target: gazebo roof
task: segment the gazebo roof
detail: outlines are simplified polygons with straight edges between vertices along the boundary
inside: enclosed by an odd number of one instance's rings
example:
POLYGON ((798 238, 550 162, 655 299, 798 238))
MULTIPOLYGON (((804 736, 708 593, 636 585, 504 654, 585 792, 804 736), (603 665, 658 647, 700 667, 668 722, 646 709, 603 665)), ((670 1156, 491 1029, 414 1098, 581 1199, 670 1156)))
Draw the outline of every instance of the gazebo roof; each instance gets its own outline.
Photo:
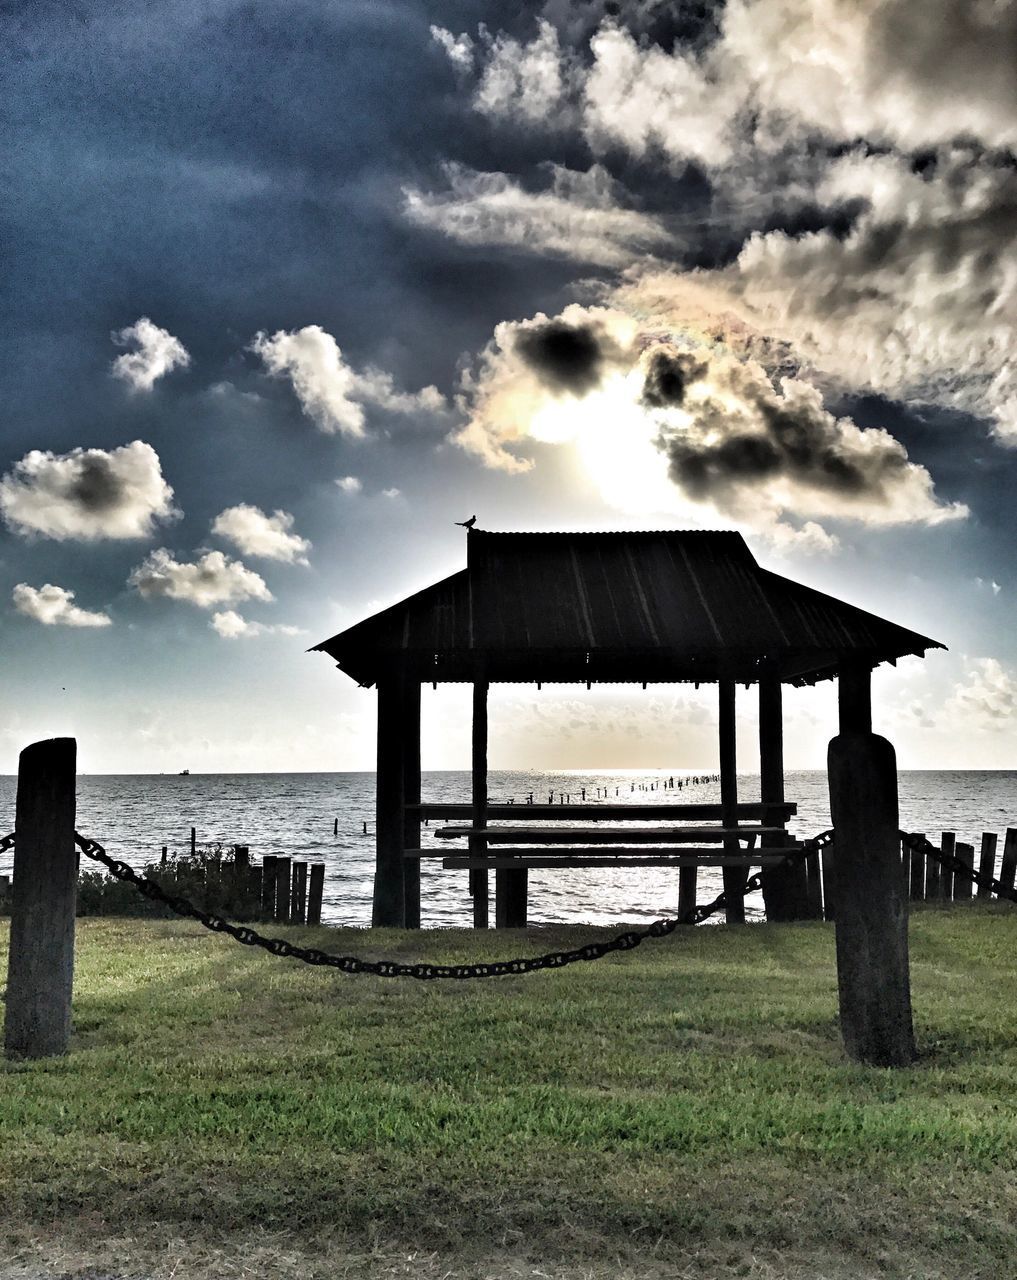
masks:
POLYGON ((833 676, 845 660, 875 665, 944 645, 906 628, 761 568, 738 532, 688 531, 601 533, 491 533, 471 529, 467 541, 467 567, 315 646, 364 686, 401 666, 421 681, 713 681, 724 678, 751 683, 767 673, 792 684, 810 684, 833 676))

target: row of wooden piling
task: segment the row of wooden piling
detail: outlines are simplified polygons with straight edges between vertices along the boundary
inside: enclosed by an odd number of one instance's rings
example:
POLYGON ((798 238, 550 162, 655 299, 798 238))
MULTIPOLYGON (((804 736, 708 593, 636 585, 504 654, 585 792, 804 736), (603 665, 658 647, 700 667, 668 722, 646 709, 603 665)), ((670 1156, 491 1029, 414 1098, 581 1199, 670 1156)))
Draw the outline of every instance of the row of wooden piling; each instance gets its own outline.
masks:
POLYGON ((294 861, 289 856, 265 854, 261 868, 251 868, 260 874, 260 893, 263 914, 278 923, 320 925, 325 869, 323 863, 309 864, 303 861, 294 861))

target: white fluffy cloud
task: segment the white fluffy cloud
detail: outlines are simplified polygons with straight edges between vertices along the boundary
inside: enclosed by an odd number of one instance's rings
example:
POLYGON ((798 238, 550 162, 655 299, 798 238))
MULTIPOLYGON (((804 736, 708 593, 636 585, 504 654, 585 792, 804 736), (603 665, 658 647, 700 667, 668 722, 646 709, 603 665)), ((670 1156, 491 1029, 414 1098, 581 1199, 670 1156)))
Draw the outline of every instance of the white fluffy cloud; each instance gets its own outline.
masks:
POLYGON ((291 332, 279 331, 272 335, 261 332, 253 339, 250 349, 261 358, 270 374, 289 378, 303 410, 323 432, 359 438, 365 434, 365 404, 372 404, 387 411, 404 414, 419 412, 435 413, 444 407, 444 397, 431 385, 414 394, 396 390, 390 373, 370 367, 359 373, 347 363, 334 337, 315 324, 291 332))
POLYGON ((185 367, 190 364, 190 356, 181 342, 167 331, 156 325, 147 317, 141 317, 134 324, 112 334, 112 340, 119 346, 136 345, 134 350, 128 351, 113 360, 112 374, 128 383, 136 391, 150 391, 158 379, 176 368, 185 367))
POLYGON ((467 70, 472 68, 474 64, 474 43, 468 34, 462 34, 455 36, 448 30, 433 24, 430 28, 431 37, 444 51, 454 66, 461 70, 467 70))
POLYGON ((1012 728, 1017 715, 1017 676, 992 657, 971 662, 964 677, 955 687, 942 707, 942 720, 949 725, 956 725, 959 731, 980 730, 998 731, 1012 728))
POLYGON ((564 257, 609 267, 624 265, 648 250, 669 242, 669 233, 655 217, 622 206, 620 190, 603 167, 594 164, 587 173, 552 165, 550 188, 531 193, 506 174, 478 172, 452 163, 445 167, 449 185, 445 192, 428 193, 409 187, 404 192, 404 213, 411 222, 439 231, 460 242, 480 246, 508 246, 539 254, 564 257))
POLYGON ((295 636, 303 633, 300 628, 280 624, 268 625, 250 621, 234 610, 221 610, 212 615, 209 626, 222 638, 229 639, 249 638, 265 634, 277 634, 289 636, 295 636))
POLYGON ((173 491, 162 476, 159 457, 150 445, 138 441, 110 450, 79 448, 62 455, 40 450, 31 451, 0 479, 0 512, 11 530, 24 535, 37 534, 58 540, 136 539, 151 535, 155 521, 176 516, 172 503, 173 491))
MULTIPOLYGON (((474 97, 475 108, 483 114, 511 118, 527 124, 547 122, 561 103, 568 89, 569 69, 560 49, 556 30, 548 21, 540 20, 535 38, 526 44, 502 34, 489 38, 484 65, 474 97)), ((464 37, 460 36, 459 41, 446 49, 453 61, 462 66, 462 58, 457 56, 464 37)))
POLYGON ((775 386, 759 363, 710 342, 678 344, 640 326, 625 312, 573 304, 556 317, 499 324, 493 340, 464 380, 460 404, 469 421, 454 439, 489 465, 514 472, 530 468, 540 445, 570 445, 609 503, 629 512, 663 511, 695 517, 718 513, 744 526, 760 528, 779 542, 827 550, 834 540, 819 521, 833 517, 875 525, 940 522, 965 517, 967 508, 939 502, 927 470, 909 460, 904 447, 885 431, 861 429, 848 418, 836 418, 825 408, 818 388, 802 377, 785 377, 775 386))
POLYGON ((269 601, 273 598, 265 582, 255 571, 217 551, 207 551, 192 562, 180 562, 164 547, 150 553, 143 562, 132 571, 127 584, 133 587, 146 599, 163 598, 185 601, 203 608, 250 599, 269 601))
POLYGON ((111 625, 111 618, 105 613, 85 610, 74 604, 75 592, 48 583, 37 589, 25 583, 18 583, 13 590, 12 597, 15 608, 21 614, 45 625, 55 625, 79 628, 99 628, 111 625))
POLYGON ((212 532, 233 543, 242 554, 276 560, 288 563, 309 564, 305 554, 312 548, 310 541, 292 532, 294 517, 285 511, 277 510, 270 516, 256 507, 248 504, 240 504, 220 512, 212 524, 212 532))
POLYGON ((335 482, 338 488, 343 492, 349 494, 356 494, 362 491, 362 482, 358 477, 351 475, 339 478, 335 482))

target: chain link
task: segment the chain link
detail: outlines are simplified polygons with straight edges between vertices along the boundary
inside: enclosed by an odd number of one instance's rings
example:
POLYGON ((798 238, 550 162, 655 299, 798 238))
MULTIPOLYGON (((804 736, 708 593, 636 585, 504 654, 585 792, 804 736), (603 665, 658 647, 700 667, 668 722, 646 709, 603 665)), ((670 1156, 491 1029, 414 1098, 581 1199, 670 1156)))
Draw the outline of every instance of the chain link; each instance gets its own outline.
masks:
POLYGON ((990 888, 998 897, 1017 903, 1017 890, 992 877, 975 870, 955 854, 946 854, 924 836, 916 833, 912 834, 901 831, 900 835, 903 846, 909 850, 919 851, 932 858, 955 874, 961 874, 972 881, 977 885, 990 888))
MULTIPOLYGON (((132 883, 145 898, 163 903, 178 915, 192 918, 213 932, 227 934, 242 945, 257 946, 276 956, 293 958, 315 966, 334 968, 348 974, 366 973, 381 977, 407 977, 422 980, 449 979, 460 980, 528 974, 535 971, 561 968, 580 961, 594 961, 612 952, 632 950, 647 939, 671 935, 682 923, 699 924, 727 905, 729 895, 725 890, 710 903, 698 907, 683 918, 662 918, 643 929, 625 931, 610 939, 571 950, 490 962, 457 965, 409 964, 391 960, 372 961, 350 956, 339 956, 314 948, 304 948, 281 938, 268 938, 246 925, 233 924, 222 917, 203 911, 186 899, 166 893, 158 884, 134 871, 128 864, 110 857, 98 842, 75 833, 75 842, 84 855, 104 865, 116 879, 132 883)), ((828 831, 807 842, 785 858, 784 865, 796 864, 831 841, 834 832, 828 831)), ((737 897, 760 889, 764 873, 756 872, 739 888, 737 897)))
POLYGON ((0 857, 14 847, 15 839, 15 833, 11 831, 10 835, 0 838, 0 857))

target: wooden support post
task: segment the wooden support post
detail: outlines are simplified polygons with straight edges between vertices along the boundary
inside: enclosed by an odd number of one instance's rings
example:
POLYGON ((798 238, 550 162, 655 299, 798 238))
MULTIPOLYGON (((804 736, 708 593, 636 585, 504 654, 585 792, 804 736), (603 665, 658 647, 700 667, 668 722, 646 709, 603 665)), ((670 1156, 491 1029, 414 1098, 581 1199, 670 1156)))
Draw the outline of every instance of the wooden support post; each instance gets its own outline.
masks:
MULTIPOLYGON (((488 787, 487 770, 488 748, 488 682, 479 680, 473 684, 472 756, 471 764, 472 780, 473 829, 481 830, 487 826, 488 787)), ((475 928, 487 928, 489 924, 489 872, 485 869, 475 869, 471 876, 471 891, 473 895, 473 923, 475 928)), ((469 839, 470 854, 484 854, 488 845, 482 837, 469 839)))
POLYGON ((841 677, 842 732, 830 742, 828 757, 831 810, 838 845, 835 864, 836 936, 840 1021, 846 1051, 851 1058, 875 1066, 909 1066, 916 1058, 910 993, 906 895, 900 847, 896 759, 891 743, 857 726, 866 719, 868 670, 850 667, 841 677))
POLYGON ((274 908, 274 918, 277 923, 289 923, 291 908, 291 857, 276 855, 276 892, 274 908))
POLYGON ((690 918, 697 905, 697 882, 698 868, 694 865, 679 868, 678 918, 682 921, 691 922, 690 918))
MULTIPOLYGON (((420 848, 421 819, 418 814, 407 807, 420 804, 421 796, 420 732, 421 688, 420 680, 407 680, 404 691, 402 728, 403 736, 403 792, 404 814, 403 850, 420 848)), ((404 859, 403 871, 404 909, 404 926, 409 929, 420 929, 420 861, 415 859, 404 859)))
POLYGON ((293 863, 293 877, 291 907, 291 922, 297 924, 304 924, 306 920, 307 882, 307 863, 302 861, 293 863))
MULTIPOLYGON (((973 887, 973 880, 959 871, 954 878, 954 901, 968 900, 972 897, 973 887)), ((958 842, 955 847, 956 854, 968 869, 973 870, 974 864, 974 847, 972 843, 958 842)))
POLYGON ((310 865, 309 886, 307 909, 307 925, 320 925, 321 917, 325 866, 322 862, 310 865))
MULTIPOLYGON (((938 897, 943 901, 952 901, 954 894, 954 873, 949 867, 940 864, 938 897)), ((954 832, 943 832, 941 848, 944 855, 951 855, 955 853, 956 836, 954 832)))
POLYGON ((999 880, 1004 889, 1013 889, 1017 870, 1017 828, 1007 828, 1004 840, 1004 846, 1000 869, 999 880))
MULTIPOLYGON (((730 680, 719 680, 719 734, 722 824, 725 828, 737 825, 736 721, 735 716, 735 683, 730 680)), ((745 880, 744 868, 725 866, 723 870, 723 885, 728 898, 725 911, 727 924, 745 923, 744 897, 742 891, 745 880)), ((737 838, 728 836, 724 842, 724 853, 737 854, 740 848, 737 838)))
MULTIPOLYGON (((923 901, 925 894, 925 879, 926 875, 925 854, 921 848, 911 848, 909 862, 909 873, 910 901, 923 901)), ((925 833, 920 833, 923 837, 925 833)))
MULTIPOLYGON (((759 724, 760 798, 764 805, 768 803, 783 805, 785 796, 783 752, 782 691, 779 678, 772 675, 761 676, 759 683, 759 724)), ((762 889, 767 919, 776 921, 800 919, 810 915, 807 867, 801 863, 789 866, 764 869, 762 876, 762 889)), ((783 825, 783 815, 764 808, 761 822, 768 826, 783 825)), ((776 834, 761 837, 760 848, 781 847, 786 841, 785 837, 776 834)))
POLYGON ((405 780, 404 731, 406 675, 403 669, 397 667, 378 679, 376 799, 376 862, 372 916, 372 926, 402 928, 405 923, 405 869, 407 862, 403 855, 405 833, 405 780))
POLYGON ((497 928, 526 928, 527 921, 528 869, 524 867, 519 869, 496 869, 496 917, 495 922, 497 928))
POLYGON ((78 853, 74 844, 76 739, 57 738, 31 744, 20 753, 15 820, 16 839, 13 870, 13 893, 6 998, 5 1054, 9 1059, 34 1059, 65 1053, 70 1040, 78 853))
MULTIPOLYGON (((982 834, 979 863, 979 871, 982 877, 994 878, 997 844, 997 834, 987 832, 982 834)), ((990 884, 978 884, 977 894, 978 898, 990 898, 992 892, 990 884)))
POLYGON ((277 859, 276 855, 265 854, 263 858, 261 907, 262 913, 266 919, 275 919, 276 882, 276 869, 277 859))

